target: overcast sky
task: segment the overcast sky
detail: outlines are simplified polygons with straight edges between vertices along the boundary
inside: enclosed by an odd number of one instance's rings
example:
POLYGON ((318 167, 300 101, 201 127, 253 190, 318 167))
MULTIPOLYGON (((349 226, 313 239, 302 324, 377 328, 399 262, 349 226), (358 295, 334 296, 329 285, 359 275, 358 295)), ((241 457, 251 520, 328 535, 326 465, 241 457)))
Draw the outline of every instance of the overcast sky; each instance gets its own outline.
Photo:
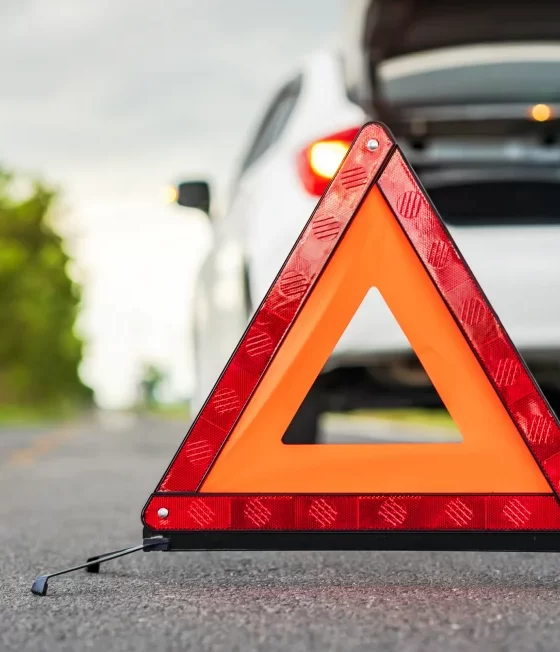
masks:
POLYGON ((271 93, 305 54, 335 42, 342 13, 342 0, 167 0, 161 4, 146 0, 16 0, 0 1, 0 165, 42 177, 64 190, 65 217, 62 225, 78 263, 75 273, 85 284, 85 305, 80 325, 89 343, 82 376, 94 387, 102 404, 121 405, 132 398, 140 364, 146 359, 162 363, 173 376, 171 391, 176 396, 187 395, 191 382, 187 327, 191 281, 211 234, 203 217, 162 203, 162 189, 167 182, 192 175, 209 175, 224 190, 249 133, 271 93))

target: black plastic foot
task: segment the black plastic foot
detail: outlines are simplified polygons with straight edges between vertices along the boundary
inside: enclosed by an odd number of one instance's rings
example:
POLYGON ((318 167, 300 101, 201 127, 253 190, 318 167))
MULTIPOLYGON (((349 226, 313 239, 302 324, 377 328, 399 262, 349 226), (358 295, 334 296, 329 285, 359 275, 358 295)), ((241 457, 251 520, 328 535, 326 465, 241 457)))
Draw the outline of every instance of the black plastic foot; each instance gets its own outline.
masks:
POLYGON ((104 557, 115 554, 123 552, 128 549, 125 548, 99 555, 88 558, 87 561, 86 572, 91 573, 98 574, 100 571, 100 562, 98 561, 104 557))
POLYGON ((48 584, 48 578, 47 574, 42 576, 38 576, 33 583, 31 590, 36 595, 44 596, 47 594, 48 584))
MULTIPOLYGON (((85 569, 87 573, 99 574, 100 570, 100 563, 93 563, 89 565, 85 569)), ((95 562, 101 557, 99 556, 95 556, 90 558, 89 559, 88 557, 87 562, 95 562)))
POLYGON ((156 537, 145 539, 141 545, 124 549, 103 555, 90 558, 86 563, 53 573, 45 575, 38 576, 33 583, 31 590, 35 595, 46 596, 48 587, 48 580, 53 577, 73 572, 84 568, 88 568, 92 566, 97 569, 92 572, 99 572, 99 568, 100 564, 142 550, 167 550, 169 545, 169 539, 158 536, 156 537))

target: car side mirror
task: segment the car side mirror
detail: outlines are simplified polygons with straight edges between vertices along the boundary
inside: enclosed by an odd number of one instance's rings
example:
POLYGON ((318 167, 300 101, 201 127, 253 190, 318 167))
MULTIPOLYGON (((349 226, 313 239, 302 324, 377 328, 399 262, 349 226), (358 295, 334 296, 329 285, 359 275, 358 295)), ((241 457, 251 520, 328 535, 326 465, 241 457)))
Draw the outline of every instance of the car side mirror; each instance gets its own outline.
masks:
POLYGON ((178 184, 176 188, 176 203, 181 206, 191 208, 195 208, 200 210, 209 215, 210 205, 210 191, 209 184, 205 181, 186 181, 178 184))

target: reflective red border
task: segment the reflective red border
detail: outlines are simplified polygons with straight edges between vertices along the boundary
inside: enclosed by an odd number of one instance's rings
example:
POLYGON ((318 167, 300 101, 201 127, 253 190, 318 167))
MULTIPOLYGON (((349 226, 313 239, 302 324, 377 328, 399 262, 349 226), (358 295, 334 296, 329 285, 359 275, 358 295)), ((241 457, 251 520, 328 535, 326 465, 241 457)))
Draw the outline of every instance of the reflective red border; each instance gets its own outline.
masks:
POLYGON ((370 531, 455 530, 478 531, 527 530, 560 530, 560 506, 554 495, 457 495, 225 495, 206 495, 189 496, 159 495, 152 498, 144 516, 145 525, 155 531, 207 531, 218 530, 241 531, 370 531), (166 508, 167 518, 161 518, 157 513, 160 508, 166 508))

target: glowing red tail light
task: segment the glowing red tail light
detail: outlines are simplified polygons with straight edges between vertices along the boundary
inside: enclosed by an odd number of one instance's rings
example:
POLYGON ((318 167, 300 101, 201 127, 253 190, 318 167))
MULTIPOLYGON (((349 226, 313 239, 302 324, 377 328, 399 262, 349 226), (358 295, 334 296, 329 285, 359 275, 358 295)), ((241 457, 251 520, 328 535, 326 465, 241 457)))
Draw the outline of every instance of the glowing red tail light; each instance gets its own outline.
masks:
POLYGON ((324 193, 361 127, 353 127, 314 141, 307 146, 298 154, 297 163, 298 173, 306 191, 315 196, 320 196, 324 193))

